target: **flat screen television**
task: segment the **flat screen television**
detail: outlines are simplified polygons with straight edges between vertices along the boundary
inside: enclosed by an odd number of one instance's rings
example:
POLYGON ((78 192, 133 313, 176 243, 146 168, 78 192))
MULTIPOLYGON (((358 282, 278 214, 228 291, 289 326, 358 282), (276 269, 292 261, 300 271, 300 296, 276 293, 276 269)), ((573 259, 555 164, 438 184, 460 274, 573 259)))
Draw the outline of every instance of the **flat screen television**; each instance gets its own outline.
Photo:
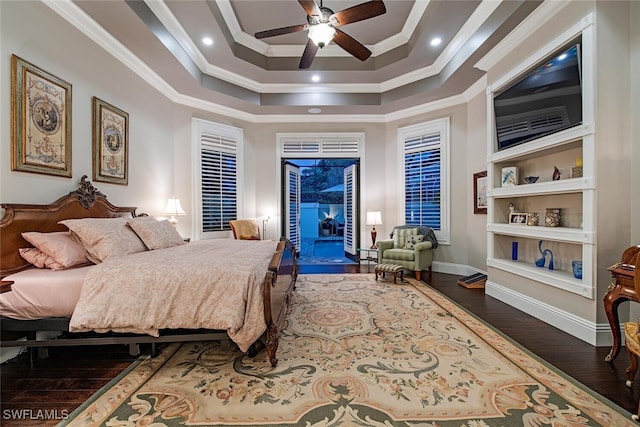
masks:
POLYGON ((494 94, 493 102, 498 151, 502 150, 578 125, 582 123, 581 44, 575 43, 556 52, 524 74, 524 76, 504 89, 494 94))

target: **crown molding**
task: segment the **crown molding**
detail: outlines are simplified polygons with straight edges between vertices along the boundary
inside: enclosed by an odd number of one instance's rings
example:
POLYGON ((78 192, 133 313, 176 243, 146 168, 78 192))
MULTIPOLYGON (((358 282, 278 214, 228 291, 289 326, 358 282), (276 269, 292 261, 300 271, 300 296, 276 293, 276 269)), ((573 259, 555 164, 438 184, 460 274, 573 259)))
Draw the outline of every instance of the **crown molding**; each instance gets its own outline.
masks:
POLYGON ((505 52, 510 52, 514 50, 532 34, 536 32, 547 21, 565 7, 571 3, 567 1, 545 1, 538 7, 502 40, 474 65, 478 69, 485 72, 495 66, 500 60, 504 58, 505 52))
MULTIPOLYGON (((267 115, 255 115, 247 112, 179 93, 143 62, 70 0, 40 0, 47 6, 93 41, 104 50, 118 60, 171 101, 177 104, 253 123, 385 123, 427 113, 461 104, 466 103, 472 93, 484 90, 475 86, 481 84, 482 78, 463 94, 450 97, 432 102, 386 114, 367 114, 349 115, 345 114, 327 115, 297 114, 267 115)), ((346 91, 348 86, 350 94, 355 92, 353 85, 341 85, 342 90, 346 91)), ((325 90, 332 91, 334 85, 329 85, 325 90)), ((298 88, 301 92, 303 87, 298 88)))

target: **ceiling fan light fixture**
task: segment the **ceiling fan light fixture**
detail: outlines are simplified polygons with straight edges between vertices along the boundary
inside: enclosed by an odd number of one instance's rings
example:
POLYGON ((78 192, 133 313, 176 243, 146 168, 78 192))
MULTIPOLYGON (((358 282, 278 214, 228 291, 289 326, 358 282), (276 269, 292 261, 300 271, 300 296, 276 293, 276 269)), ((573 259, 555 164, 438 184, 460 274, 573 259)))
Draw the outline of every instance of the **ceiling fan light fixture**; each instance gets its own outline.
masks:
POLYGON ((322 48, 328 44, 334 37, 337 31, 327 23, 318 23, 320 24, 312 25, 309 29, 308 37, 319 47, 322 48))

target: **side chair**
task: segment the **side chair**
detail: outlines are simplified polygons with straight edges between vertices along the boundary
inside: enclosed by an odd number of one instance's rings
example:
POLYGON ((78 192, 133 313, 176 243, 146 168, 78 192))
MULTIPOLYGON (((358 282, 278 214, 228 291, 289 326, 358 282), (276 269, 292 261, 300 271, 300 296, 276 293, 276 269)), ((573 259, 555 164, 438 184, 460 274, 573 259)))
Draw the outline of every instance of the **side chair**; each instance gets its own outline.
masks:
MULTIPOLYGON (((640 354, 640 337, 639 332, 640 318, 636 322, 627 322, 624 324, 625 344, 630 357, 630 365, 626 371, 627 376, 626 385, 631 388, 633 380, 638 369, 638 357, 640 354)), ((634 282, 636 291, 640 296, 640 251, 635 259, 634 282)), ((640 421, 640 404, 637 411, 638 412, 631 417, 636 421, 640 421)))
POLYGON ((230 220, 229 223, 231 227, 233 233, 234 239, 239 240, 261 240, 259 228, 257 221, 253 219, 237 219, 235 220, 230 220))
POLYGON ((415 276, 417 280, 421 280, 421 271, 428 270, 428 282, 432 281, 432 265, 434 250, 439 245, 432 229, 428 227, 403 225, 395 227, 390 235, 391 239, 377 241, 376 244, 378 251, 378 264, 390 264, 402 266, 404 268, 415 272, 415 276))

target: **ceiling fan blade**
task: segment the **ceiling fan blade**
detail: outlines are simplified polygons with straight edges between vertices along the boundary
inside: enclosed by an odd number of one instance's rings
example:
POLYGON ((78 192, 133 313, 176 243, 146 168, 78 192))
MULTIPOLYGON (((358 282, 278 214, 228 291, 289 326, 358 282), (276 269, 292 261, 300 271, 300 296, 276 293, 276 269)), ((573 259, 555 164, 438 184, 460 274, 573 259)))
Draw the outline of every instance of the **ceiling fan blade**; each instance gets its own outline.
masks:
POLYGON ((281 35, 298 32, 306 29, 310 26, 307 24, 300 24, 302 25, 297 25, 268 30, 255 33, 255 37, 258 39, 281 35))
POLYGON ((360 4, 333 14, 332 17, 337 19, 337 24, 333 27, 360 21, 384 14, 386 12, 386 8, 382 0, 372 0, 365 3, 360 4))
POLYGON ((309 68, 313 61, 317 53, 318 47, 311 39, 309 39, 306 46, 300 61, 299 69, 304 69, 309 68))
POLYGON ((318 6, 314 0, 297 0, 300 4, 305 10, 308 16, 320 16, 321 14, 320 8, 318 6))
POLYGON ((334 42, 346 51, 358 59, 363 61, 369 58, 372 52, 359 42, 339 29, 336 29, 336 33, 333 39, 334 42))

